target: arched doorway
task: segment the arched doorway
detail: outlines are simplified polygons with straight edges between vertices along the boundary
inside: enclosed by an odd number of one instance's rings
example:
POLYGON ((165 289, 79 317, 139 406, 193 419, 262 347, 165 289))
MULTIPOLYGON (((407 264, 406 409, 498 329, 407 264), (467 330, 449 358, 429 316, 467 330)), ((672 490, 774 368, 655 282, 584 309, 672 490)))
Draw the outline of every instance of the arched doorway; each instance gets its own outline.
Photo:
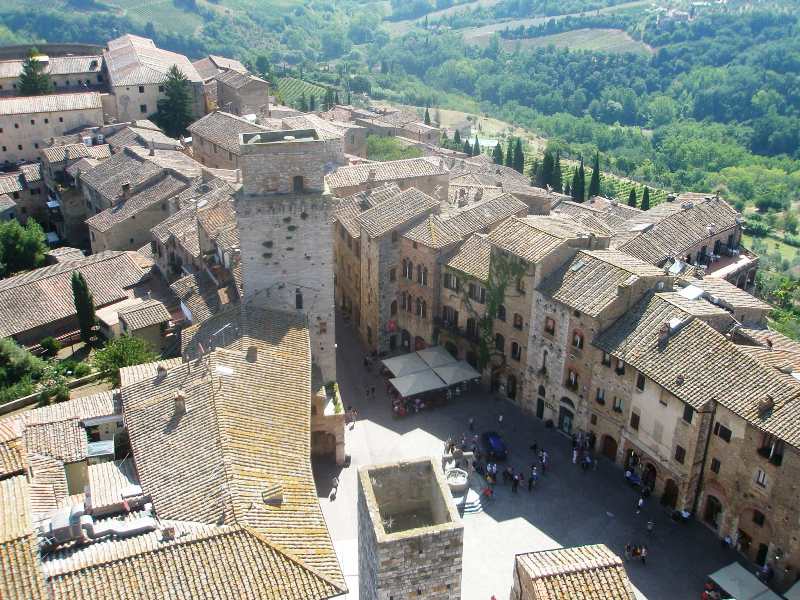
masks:
POLYGON ((516 399, 517 393, 517 380, 515 376, 509 373, 506 380, 506 393, 508 398, 512 399, 516 399))
POLYGON ((643 469, 642 478, 642 485, 648 487, 652 490, 654 489, 657 477, 657 473, 656 468, 652 463, 647 463, 643 469))
POLYGON ((293 177, 292 182, 292 189, 294 193, 302 193, 304 190, 304 180, 303 176, 298 175, 293 177))
POLYGON ((501 384, 501 380, 500 371, 493 371, 491 378, 491 388, 492 392, 496 392, 500 390, 501 384))
POLYGON ((565 397, 561 398, 561 405, 559 411, 559 417, 558 428, 565 433, 571 434, 574 420, 574 405, 571 400, 565 397))
POLYGON ((618 443, 612 436, 605 434, 602 439, 602 449, 601 451, 603 455, 608 458, 612 461, 615 461, 618 449, 618 443))
POLYGON ((664 491, 661 498, 661 504, 672 509, 676 508, 679 490, 677 485, 673 479, 668 479, 665 484, 664 491))
POLYGON ((541 385, 538 386, 537 394, 538 394, 536 406, 536 415, 538 419, 543 419, 544 413, 546 393, 545 387, 541 385))
POLYGON ((703 516, 704 521, 715 529, 718 529, 721 515, 723 509, 720 501, 715 496, 709 495, 706 500, 703 516))
POLYGON ((404 350, 410 350, 410 341, 411 337, 409 332, 406 330, 401 330, 401 345, 404 350))
POLYGON ((427 346, 426 342, 425 341, 422 337, 418 336, 416 336, 414 342, 414 347, 415 351, 424 350, 427 346))

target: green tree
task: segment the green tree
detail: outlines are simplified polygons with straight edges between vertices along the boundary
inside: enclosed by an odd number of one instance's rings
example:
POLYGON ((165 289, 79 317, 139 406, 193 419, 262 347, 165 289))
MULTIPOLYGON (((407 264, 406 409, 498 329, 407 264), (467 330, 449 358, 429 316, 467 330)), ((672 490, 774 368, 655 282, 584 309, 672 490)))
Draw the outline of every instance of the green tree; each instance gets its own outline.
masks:
POLYGON ((554 165, 554 160, 552 152, 548 150, 546 150, 539 170, 536 185, 537 187, 546 188, 547 186, 552 184, 554 165))
POLYGON ((643 210, 649 210, 650 206, 650 202, 649 187, 645 186, 642 198, 641 207, 639 207, 643 210))
POLYGON ((481 154, 481 148, 479 140, 477 135, 477 133, 474 141, 472 145, 472 155, 475 156, 481 154))
POLYGON ((120 383, 120 376, 119 372, 121 368, 151 362, 157 359, 157 355, 145 341, 139 338, 124 335, 108 342, 105 347, 96 352, 93 359, 95 367, 101 372, 106 373, 106 377, 117 387, 120 383))
POLYGON ((635 187, 632 187, 630 191, 627 204, 631 207, 636 207, 637 205, 637 195, 635 187))
POLYGON ((551 186, 555 191, 560 193, 563 189, 562 172, 560 161, 560 153, 561 152, 557 151, 555 157, 553 165, 553 170, 551 186))
POLYGON ((579 166, 576 170, 573 177, 572 190, 572 196, 575 201, 582 203, 585 199, 585 171, 582 157, 579 166))
POLYGON ((600 169, 599 152, 596 152, 593 167, 593 171, 591 176, 589 188, 588 193, 589 198, 600 195, 600 169))
POLYGON ((96 323, 95 308, 93 296, 84 277, 80 271, 74 271, 71 279, 73 298, 80 330, 81 339, 86 343, 90 343, 93 333, 93 329, 96 323))
POLYGON ((461 137, 460 132, 457 128, 454 134, 453 143, 456 149, 458 149, 462 148, 462 141, 461 137))
POLYGON ((424 124, 430 126, 431 124, 431 120, 429 111, 428 107, 426 107, 424 115, 424 124))
POLYGON ((164 98, 158 100, 158 111, 153 117, 155 121, 164 131, 168 136, 177 137, 184 134, 188 125, 193 121, 192 104, 188 79, 174 64, 168 71, 167 79, 164 83, 164 98))
POLYGON ((257 72, 264 77, 268 77, 270 73, 270 65, 267 57, 263 54, 259 54, 256 58, 255 65, 257 72))
POLYGON ((20 225, 18 221, 14 220, 4 222, 0 222, 0 276, 3 276, 39 267, 43 265, 48 248, 46 241, 46 237, 42 228, 35 220, 29 219, 25 226, 20 225))
POLYGON ((309 99, 308 107, 310 112, 314 112, 316 109, 316 95, 312 94, 309 99))
POLYGON ((468 139, 464 141, 463 149, 463 153, 467 155, 468 156, 472 156, 472 148, 468 139))
POLYGON ((301 97, 299 103, 299 110, 302 112, 309 112, 309 106, 305 94, 304 90, 301 94, 301 97))
POLYGON ((504 165, 504 160, 502 146, 499 142, 494 147, 492 155, 494 163, 498 165, 504 165))
POLYGON ((512 163, 513 168, 520 173, 523 173, 524 169, 524 153, 522 145, 520 138, 517 138, 514 148, 514 153, 512 163))
POLYGON ((513 165, 514 138, 509 138, 508 144, 507 148, 505 152, 505 164, 504 166, 508 167, 512 167, 513 165))
POLYGON ((21 96, 32 96, 48 94, 53 91, 53 85, 49 75, 45 71, 45 63, 38 59, 39 53, 36 48, 30 48, 22 66, 22 72, 19 77, 18 89, 21 96))

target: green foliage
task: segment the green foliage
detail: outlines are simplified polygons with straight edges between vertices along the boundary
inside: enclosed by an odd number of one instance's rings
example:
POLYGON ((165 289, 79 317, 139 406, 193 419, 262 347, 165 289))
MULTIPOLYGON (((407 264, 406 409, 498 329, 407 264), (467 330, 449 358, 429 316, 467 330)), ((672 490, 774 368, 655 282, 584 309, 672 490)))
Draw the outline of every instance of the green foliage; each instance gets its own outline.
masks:
POLYGON ((84 343, 90 344, 94 335, 94 330, 96 323, 95 308, 93 296, 84 277, 80 271, 74 271, 71 280, 74 304, 79 325, 81 338, 84 343))
POLYGON ((100 371, 105 373, 107 378, 117 387, 120 382, 120 368, 151 362, 157 359, 157 355, 143 339, 124 335, 108 342, 105 347, 97 351, 93 358, 94 366, 100 371))
POLYGON ((44 351, 44 355, 48 357, 54 357, 57 353, 62 347, 61 343, 54 338, 49 336, 44 338, 40 341, 40 345, 44 351))
POLYGON ((560 156, 560 152, 556 150, 556 155, 554 160, 552 180, 551 185, 553 189, 557 192, 562 192, 563 188, 563 182, 562 180, 563 176, 561 166, 560 156))
POLYGON ((431 120, 428 107, 425 108, 424 119, 424 124, 430 126, 431 124, 431 120))
POLYGON ((503 151, 502 149, 502 145, 498 142, 495 146, 492 154, 493 162, 498 165, 503 165, 504 161, 503 151))
POLYGON ((588 193, 589 198, 596 196, 600 194, 600 170, 599 153, 596 152, 592 171, 588 193))
POLYGON ((43 360, 34 356, 26 349, 20 346, 12 338, 1 338, 0 343, 0 404, 31 394, 35 390, 36 384, 42 377, 47 367, 47 363, 43 360))
POLYGON ((367 140, 367 155, 370 160, 381 161, 406 159, 407 158, 414 158, 422 156, 422 150, 413 146, 407 146, 395 137, 384 137, 376 135, 368 135, 367 140))
POLYGON ((637 207, 637 197, 636 190, 635 188, 631 188, 629 195, 627 205, 634 208, 637 207))
POLYGON ((23 62, 22 69, 17 85, 20 96, 34 96, 52 93, 54 87, 49 75, 45 71, 45 64, 37 58, 39 54, 36 48, 30 48, 26 57, 23 62))
POLYGON ((649 187, 645 186, 643 194, 640 208, 643 210, 649 210, 651 207, 650 202, 650 198, 649 187))
POLYGON ((15 220, 0 222, 0 276, 4 277, 22 271, 33 269, 43 265, 48 247, 46 241, 46 237, 42 228, 36 221, 30 218, 24 227, 15 220))
POLYGON ((512 167, 521 174, 524 170, 525 158, 521 140, 520 138, 516 138, 516 141, 514 147, 512 162, 512 167))
POLYGON ((152 118, 164 131, 168 135, 176 138, 184 134, 188 126, 192 121, 192 102, 188 79, 174 64, 170 69, 164 85, 164 91, 165 97, 158 101, 158 110, 152 118))

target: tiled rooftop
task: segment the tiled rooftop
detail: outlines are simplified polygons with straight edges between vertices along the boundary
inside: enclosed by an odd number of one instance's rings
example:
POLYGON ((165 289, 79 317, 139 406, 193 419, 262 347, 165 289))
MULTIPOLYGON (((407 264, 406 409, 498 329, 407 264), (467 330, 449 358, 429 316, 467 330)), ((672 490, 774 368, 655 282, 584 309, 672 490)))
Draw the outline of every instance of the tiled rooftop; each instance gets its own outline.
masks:
POLYGON ((99 93, 92 92, 53 94, 48 95, 24 97, 10 97, 0 98, 0 115, 21 115, 41 113, 74 111, 79 110, 103 110, 99 93))

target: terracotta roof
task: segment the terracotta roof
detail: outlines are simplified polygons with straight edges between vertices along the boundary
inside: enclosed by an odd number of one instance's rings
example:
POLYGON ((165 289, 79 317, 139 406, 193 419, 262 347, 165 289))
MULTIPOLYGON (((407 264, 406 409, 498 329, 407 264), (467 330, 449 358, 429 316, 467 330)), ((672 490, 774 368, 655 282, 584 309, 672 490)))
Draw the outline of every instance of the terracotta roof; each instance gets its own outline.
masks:
POLYGON ((460 247, 446 263, 447 266, 477 279, 488 283, 491 257, 491 244, 485 235, 476 234, 469 237, 460 247))
POLYGON ((27 185, 38 182, 42 180, 41 164, 38 162, 20 165, 19 169, 21 172, 24 180, 27 185))
MULTIPOLYGON (((245 72, 240 72, 232 69, 221 72, 214 79, 234 89, 240 89, 253 82, 264 84, 268 84, 265 80, 245 72)), ((264 104, 268 103, 266 96, 264 99, 264 104)))
POLYGON ((244 352, 234 349, 218 349, 197 360, 171 369, 161 381, 143 381, 122 390, 123 405, 142 488, 152 499, 160 518, 251 527, 299 559, 306 568, 316 571, 343 589, 343 579, 318 502, 310 461, 310 421, 311 361, 308 331, 301 317, 277 311, 249 309, 239 327, 257 340, 257 352, 244 352), (283 492, 280 502, 264 502, 263 489, 276 485, 283 492), (175 395, 179 390, 184 395, 186 411, 181 417, 175 414, 175 395), (209 489, 218 491, 213 501, 209 501, 209 489))
POLYGON ((433 209, 439 205, 439 201, 413 187, 400 193, 370 209, 360 214, 357 218, 358 223, 365 229, 368 235, 375 237, 382 235, 433 209))
POLYGON ((210 79, 222 70, 232 70, 244 73, 248 71, 241 62, 237 60, 214 55, 208 55, 208 56, 196 61, 192 63, 200 75, 206 80, 210 79))
POLYGON ((131 593, 131 585, 135 585, 137 600, 160 600, 167 597, 203 600, 238 600, 244 598, 257 598, 265 600, 321 600, 342 594, 345 590, 343 585, 308 567, 295 556, 252 529, 244 527, 201 527, 165 522, 176 527, 176 540, 163 542, 161 532, 157 531, 125 540, 95 543, 68 553, 57 553, 44 564, 44 571, 55 600, 74 599, 125 598, 131 593))
POLYGON ((727 311, 721 307, 715 305, 702 297, 699 298, 687 297, 684 290, 680 290, 676 292, 664 292, 659 295, 663 300, 679 308, 688 314, 702 319, 708 321, 716 319, 720 319, 725 322, 730 326, 734 326, 734 320, 732 315, 727 311))
POLYGON ((152 263, 133 252, 103 252, 81 259, 44 267, 0 281, 0 335, 7 336, 18 334, 40 326, 73 316, 75 312, 71 284, 71 279, 73 271, 80 271, 86 279, 95 301, 96 306, 100 307, 128 297, 128 290, 150 277, 152 263))
POLYGON ((159 300, 151 299, 142 302, 136 305, 122 309, 118 314, 120 320, 124 322, 127 330, 133 331, 154 325, 164 323, 170 320, 171 316, 163 303, 159 300))
POLYGON ((137 125, 130 125, 123 128, 106 138, 106 141, 116 153, 124 146, 136 146, 148 148, 152 145, 160 149, 172 149, 179 150, 183 147, 180 141, 170 137, 157 128, 144 127, 138 126, 138 122, 133 122, 137 125))
POLYGON ((193 323, 200 323, 206 320, 234 299, 230 297, 230 290, 226 288, 219 289, 205 272, 197 274, 190 274, 174 282, 169 286, 181 302, 191 312, 191 319, 193 323))
POLYGON ((42 150, 42 154, 47 161, 51 163, 59 163, 65 161, 77 160, 81 158, 92 158, 102 160, 111 156, 111 149, 108 144, 88 146, 82 143, 69 144, 49 147, 42 150))
MULTIPOLYGON (((48 56, 45 65, 44 72, 50 75, 71 75, 76 74, 99 73, 102 66, 102 56, 98 55, 86 55, 84 56, 48 56)), ((19 78, 23 71, 24 60, 5 60, 0 62, 0 78, 19 78)))
POLYGON ((340 223, 346 230, 350 236, 356 239, 360 238, 360 225, 358 221, 358 217, 364 209, 364 201, 357 195, 338 200, 333 210, 334 217, 334 221, 340 223))
MULTIPOLYGON (((169 200, 188 187, 189 181, 181 175, 170 171, 164 171, 155 177, 144 182, 131 190, 131 196, 126 200, 120 200, 113 206, 86 219, 87 226, 99 232, 106 232, 121 223, 156 204, 169 200)), ((166 207, 163 214, 168 214, 166 207)))
POLYGON ((93 169, 82 174, 81 178, 82 184, 94 190, 111 205, 122 193, 122 185, 127 182, 133 187, 155 175, 159 171, 159 167, 151 162, 141 160, 139 156, 130 152, 127 149, 112 156, 93 169))
POLYGON ((24 471, 27 466, 27 461, 23 438, 23 429, 21 421, 17 418, 7 418, 0 421, 0 478, 16 473, 24 471))
POLYGON ((194 138, 197 137, 202 138, 219 146, 224 150, 236 155, 240 155, 239 134, 262 131, 269 131, 269 129, 232 114, 218 110, 206 115, 189 126, 188 131, 193 135, 193 143, 196 149, 198 145, 194 138))
POLYGON ((21 173, 13 173, 11 174, 0 174, 0 193, 5 194, 9 194, 21 191, 25 188, 23 178, 21 173))
POLYGON ((535 600, 635 600, 636 596, 626 573, 622 560, 603 544, 585 546, 535 552, 517 555, 515 561, 516 573, 524 580, 523 589, 532 591, 535 600))
POLYGON ((776 350, 785 351, 800 356, 800 343, 778 332, 765 327, 750 327, 745 326, 737 328, 736 333, 744 336, 765 348, 772 348, 776 350))
POLYGON ((102 462, 88 465, 88 480, 90 503, 93 508, 106 507, 122 503, 125 494, 131 491, 130 487, 139 485, 134 464, 132 457, 124 460, 102 462))
POLYGON ((74 178, 76 178, 81 174, 85 173, 93 169, 100 164, 101 161, 94 159, 83 158, 78 160, 66 169, 67 173, 74 178))
POLYGON ((326 181, 332 190, 349 187, 363 185, 369 181, 372 173, 374 182, 395 181, 418 177, 444 175, 448 172, 438 159, 424 158, 403 159, 402 160, 370 163, 340 167, 332 173, 326 176, 326 181))
POLYGON ((92 395, 32 410, 23 414, 25 446, 28 452, 52 457, 64 462, 73 462, 86 459, 88 451, 88 438, 81 421, 87 418, 112 415, 117 412, 113 392, 102 392, 92 395))
POLYGON ((166 359, 128 367, 124 367, 120 369, 120 386, 123 388, 143 380, 156 378, 159 367, 163 367, 168 370, 181 365, 183 361, 179 356, 178 358, 166 359))
POLYGON ((80 110, 102 110, 101 95, 93 91, 83 93, 70 93, 23 97, 10 97, 0 98, 0 115, 21 115, 52 112, 56 113, 80 110))
POLYGON ((567 306, 593 317, 599 317, 619 296, 621 287, 626 288, 633 285, 641 278, 664 278, 663 270, 654 266, 617 251, 586 251, 582 250, 540 284, 539 289, 542 293, 567 306))
POLYGON ((663 203, 647 211, 642 212, 629 220, 629 233, 611 242, 620 250, 654 264, 658 264, 670 257, 680 257, 688 250, 715 234, 737 226, 741 218, 738 212, 722 199, 694 194, 683 194, 676 201, 663 203))
MULTIPOLYGON (((466 184, 494 186, 518 185, 516 186, 530 187, 530 179, 525 175, 511 168, 489 162, 470 160, 456 160, 450 170, 452 183, 459 184, 466 184)), ((543 189, 537 188, 544 194, 548 192, 543 189)))
POLYGON ((25 475, 18 475, 0 481, 0 568, 2 572, 0 579, 0 598, 11 600, 35 600, 48 598, 45 592, 43 576, 40 570, 38 540, 33 530, 28 485, 25 475))
POLYGON ((585 203, 578 203, 570 201, 559 202, 552 214, 560 214, 569 216, 581 222, 585 220, 590 223, 600 223, 606 230, 609 234, 627 231, 628 225, 625 219, 611 212, 602 210, 585 203))
POLYGON ((164 83, 167 79, 169 70, 173 65, 177 66, 190 82, 202 82, 202 79, 190 61, 183 55, 164 50, 156 47, 152 40, 134 35, 126 34, 107 43, 108 49, 103 53, 107 70, 109 74, 111 86, 126 86, 164 83))
POLYGON ((760 362, 709 325, 666 300, 662 294, 648 293, 634 308, 594 340, 595 345, 621 359, 646 375, 678 398, 696 408, 702 408, 713 399, 746 421, 796 447, 800 447, 800 382, 760 362), (759 402, 771 401, 773 408, 765 413, 759 410, 759 402), (662 333, 669 327, 669 334, 662 333))
POLYGON ((680 279, 678 283, 683 286, 690 285, 700 288, 706 293, 709 300, 731 310, 744 309, 754 309, 766 312, 772 311, 772 306, 723 279, 711 277, 700 279, 691 277, 680 279))
POLYGON ((14 210, 17 206, 16 202, 9 196, 5 194, 0 194, 0 213, 11 210, 14 210))
POLYGON ((68 489, 63 461, 49 456, 38 454, 29 454, 29 461, 33 477, 30 484, 30 499, 33 518, 38 521, 49 516, 55 510, 62 506, 64 501, 68 496, 68 489))
POLYGON ((581 238, 595 232, 562 217, 552 216, 530 216, 522 218, 512 217, 503 222, 489 234, 489 240, 497 247, 529 262, 535 262, 541 259, 568 240, 581 238))

